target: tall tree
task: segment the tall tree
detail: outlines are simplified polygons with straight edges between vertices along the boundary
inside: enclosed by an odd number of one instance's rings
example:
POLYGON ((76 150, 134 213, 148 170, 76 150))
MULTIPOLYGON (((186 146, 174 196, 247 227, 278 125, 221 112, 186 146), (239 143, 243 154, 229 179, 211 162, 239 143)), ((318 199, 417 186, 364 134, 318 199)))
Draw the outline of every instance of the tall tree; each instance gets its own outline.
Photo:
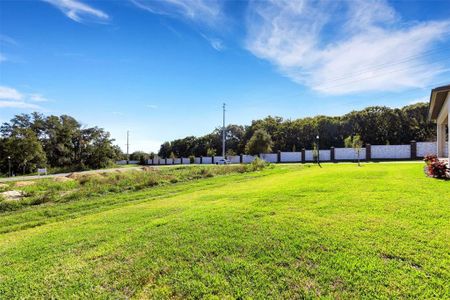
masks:
POLYGON ((272 151, 272 148, 273 142, 270 135, 263 129, 259 129, 257 130, 256 130, 246 146, 246 152, 247 152, 254 155, 262 153, 268 153, 272 151))

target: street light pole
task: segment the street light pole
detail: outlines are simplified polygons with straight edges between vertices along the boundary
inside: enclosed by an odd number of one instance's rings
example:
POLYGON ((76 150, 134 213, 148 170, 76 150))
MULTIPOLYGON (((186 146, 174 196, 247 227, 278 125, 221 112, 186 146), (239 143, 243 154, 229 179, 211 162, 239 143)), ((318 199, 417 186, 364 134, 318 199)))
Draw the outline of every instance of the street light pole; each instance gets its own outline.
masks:
POLYGON ((320 167, 321 167, 320 162, 320 152, 319 139, 319 135, 316 136, 317 153, 317 162, 319 166, 320 167))
POLYGON ((226 135, 225 122, 225 108, 226 104, 224 102, 223 104, 223 119, 222 136, 222 156, 224 160, 225 158, 225 139, 226 135))
POLYGON ((8 176, 11 177, 11 158, 12 157, 8 156, 8 176))

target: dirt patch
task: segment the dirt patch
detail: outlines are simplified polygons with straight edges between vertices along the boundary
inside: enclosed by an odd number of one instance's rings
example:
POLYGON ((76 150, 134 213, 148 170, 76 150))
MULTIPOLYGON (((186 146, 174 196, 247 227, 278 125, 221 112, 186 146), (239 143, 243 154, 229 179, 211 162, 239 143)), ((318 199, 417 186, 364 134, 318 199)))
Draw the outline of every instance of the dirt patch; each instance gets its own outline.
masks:
POLYGON ((3 190, 8 189, 9 185, 8 187, 8 184, 0 183, 0 189, 3 190))
POLYGON ((6 200, 19 200, 23 198, 23 192, 14 190, 10 191, 8 191, 0 193, 1 196, 6 200))
POLYGON ((15 183, 15 186, 18 187, 22 187, 34 185, 36 183, 33 181, 19 181, 15 183))
POLYGON ((146 167, 142 167, 142 171, 149 172, 156 170, 154 169, 156 168, 152 167, 144 166, 146 167))
POLYGON ((67 177, 55 177, 53 180, 53 181, 58 182, 63 182, 74 181, 74 179, 67 177))

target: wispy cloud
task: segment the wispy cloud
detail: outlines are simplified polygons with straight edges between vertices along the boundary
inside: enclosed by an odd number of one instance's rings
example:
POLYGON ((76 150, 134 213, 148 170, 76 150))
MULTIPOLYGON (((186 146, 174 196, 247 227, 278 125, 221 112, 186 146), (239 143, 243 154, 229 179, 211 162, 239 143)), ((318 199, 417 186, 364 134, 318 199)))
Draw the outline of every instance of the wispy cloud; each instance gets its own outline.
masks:
POLYGON ((45 97, 40 94, 26 94, 17 90, 17 89, 5 86, 0 86, 0 107, 5 108, 31 109, 39 109, 43 108, 33 102, 42 102, 49 101, 45 97))
POLYGON ((151 104, 147 104, 146 107, 152 109, 156 109, 159 107, 157 105, 151 104))
POLYGON ((0 107, 5 108, 9 108, 28 109, 37 109, 37 110, 41 109, 41 107, 35 104, 34 104, 21 101, 0 100, 0 107))
POLYGON ((38 102, 47 102, 50 100, 48 99, 42 95, 40 94, 35 93, 33 94, 29 94, 29 98, 31 101, 38 102))
POLYGON ((10 87, 2 86, 0 86, 0 100, 6 100, 4 99, 10 100, 14 100, 19 101, 23 100, 24 96, 24 95, 15 89, 10 87))
POLYGON ((212 48, 218 51, 223 51, 225 48, 225 46, 222 40, 218 38, 210 37, 204 34, 202 34, 202 37, 206 40, 208 41, 212 48))
POLYGON ((140 8, 155 14, 167 15, 174 17, 180 17, 197 22, 209 24, 211 25, 217 21, 222 17, 221 3, 216 0, 163 0, 159 1, 149 0, 129 0, 135 5, 140 8))
POLYGON ((102 22, 108 21, 110 17, 104 12, 98 9, 92 7, 88 5, 77 0, 41 0, 48 3, 49 3, 57 8, 63 12, 66 16, 74 21, 81 23, 85 21, 102 22))
POLYGON ((280 72, 294 81, 308 86, 317 91, 327 94, 343 94, 366 91, 385 91, 424 86, 430 83, 435 76, 445 71, 443 67, 426 61, 426 55, 434 44, 450 32, 450 21, 445 21, 408 24, 402 22, 400 16, 384 1, 337 1, 333 3, 328 2, 294 1, 250 2, 247 17, 247 31, 246 48, 255 55, 274 64, 280 72), (334 15, 343 15, 346 21, 337 21, 334 15))

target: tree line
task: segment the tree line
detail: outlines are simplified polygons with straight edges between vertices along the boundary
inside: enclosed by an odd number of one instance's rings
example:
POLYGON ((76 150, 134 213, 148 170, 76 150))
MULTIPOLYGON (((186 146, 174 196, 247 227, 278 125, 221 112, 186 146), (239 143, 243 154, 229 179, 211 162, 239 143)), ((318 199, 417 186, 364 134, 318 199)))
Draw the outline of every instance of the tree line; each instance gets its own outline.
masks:
POLYGON ((36 112, 31 114, 21 114, 14 117, 8 122, 3 123, 0 129, 0 172, 5 173, 9 172, 9 165, 11 165, 11 173, 22 174, 33 172, 38 168, 49 167, 68 171, 108 167, 123 156, 119 147, 114 145, 109 133, 102 128, 94 127, 85 128, 73 117, 67 115, 55 116, 45 116, 36 112))
MULTIPOLYGON (((312 149, 316 143, 316 135, 320 136, 318 148, 325 149, 332 147, 345 147, 345 140, 349 137, 358 135, 363 142, 376 145, 397 144, 408 144, 411 140, 422 141, 430 141, 434 139, 435 133, 435 126, 427 120, 428 108, 428 103, 419 103, 399 108, 391 108, 383 106, 368 107, 362 110, 350 112, 342 116, 331 117, 323 115, 292 120, 269 116, 263 119, 255 120, 249 126, 236 125, 232 124, 226 127, 226 141, 227 155, 244 154, 256 154, 268 151, 299 151, 303 148, 312 149)), ((222 129, 217 127, 213 132, 200 137, 191 136, 166 142, 162 144, 158 153, 159 157, 175 157, 202 156, 221 153, 222 129)))

